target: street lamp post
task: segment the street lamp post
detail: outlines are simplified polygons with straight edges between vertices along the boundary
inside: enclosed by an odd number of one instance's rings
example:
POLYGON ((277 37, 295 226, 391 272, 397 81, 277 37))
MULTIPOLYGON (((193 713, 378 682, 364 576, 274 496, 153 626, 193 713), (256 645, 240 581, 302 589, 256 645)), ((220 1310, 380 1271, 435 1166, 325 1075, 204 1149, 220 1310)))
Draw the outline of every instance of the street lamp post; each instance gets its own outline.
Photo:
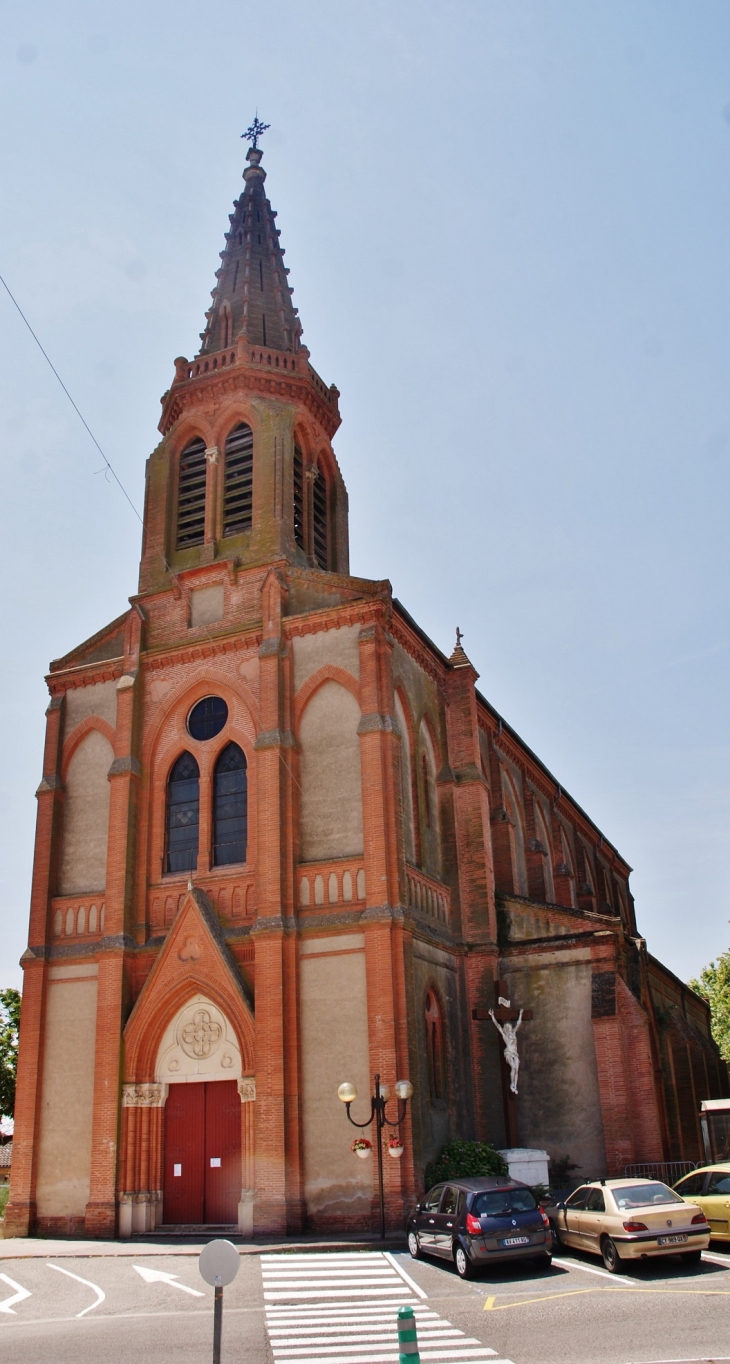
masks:
POLYGON ((385 1219, 382 1148, 382 1134, 386 1125, 397 1129, 405 1118, 407 1103, 413 1092, 413 1086, 409 1080, 398 1081, 395 1086, 395 1091, 398 1101, 398 1117, 394 1122, 386 1117, 386 1105, 390 1098, 390 1088, 386 1085, 381 1085, 379 1073, 374 1076, 374 1093, 371 1097, 371 1114, 369 1119, 362 1123, 355 1121, 350 1112, 351 1104, 357 1099, 357 1091, 355 1085, 346 1081, 338 1087, 338 1097, 345 1105, 348 1119, 353 1126, 362 1129, 375 1124, 378 1170, 378 1178, 381 1239, 385 1239, 385 1219))

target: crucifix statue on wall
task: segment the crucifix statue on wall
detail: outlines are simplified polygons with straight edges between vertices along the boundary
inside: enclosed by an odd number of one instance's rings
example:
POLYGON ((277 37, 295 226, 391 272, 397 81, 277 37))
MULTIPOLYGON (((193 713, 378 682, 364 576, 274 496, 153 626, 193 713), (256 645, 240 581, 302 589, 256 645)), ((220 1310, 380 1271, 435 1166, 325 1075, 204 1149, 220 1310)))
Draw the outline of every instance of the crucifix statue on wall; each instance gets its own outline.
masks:
POLYGON ((504 1044, 502 1061, 504 1082, 505 1121, 508 1141, 513 1145, 519 1145, 516 1098, 518 1091, 518 1078, 520 1061, 517 1040, 517 1032, 522 1023, 533 1019, 533 1011, 528 1008, 513 1008, 508 985, 504 980, 496 980, 494 984, 494 1005, 489 1009, 477 1008, 472 1009, 472 1020, 477 1021, 491 1021, 501 1034, 504 1044))
POLYGON ((489 1013, 495 1026, 500 1033, 505 1044, 504 1049, 504 1058, 510 1070, 510 1088, 513 1094, 518 1094, 519 1055, 516 1034, 522 1022, 524 1010, 520 1009, 516 1023, 506 1022, 502 1025, 498 1020, 493 1009, 489 1009, 489 1013))

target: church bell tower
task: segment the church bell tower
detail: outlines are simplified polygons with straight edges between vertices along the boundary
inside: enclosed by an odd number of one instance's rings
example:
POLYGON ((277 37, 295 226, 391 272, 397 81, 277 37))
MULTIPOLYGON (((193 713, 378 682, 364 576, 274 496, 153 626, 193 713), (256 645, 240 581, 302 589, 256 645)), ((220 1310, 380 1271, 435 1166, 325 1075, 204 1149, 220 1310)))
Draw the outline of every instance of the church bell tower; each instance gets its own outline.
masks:
POLYGON ((177 358, 173 383, 163 398, 160 424, 163 440, 148 463, 140 593, 163 590, 176 577, 223 560, 235 569, 277 561, 346 575, 349 567, 347 493, 330 443, 340 423, 337 387, 325 385, 310 363, 290 285, 274 211, 266 195, 261 150, 255 142, 247 154, 244 191, 234 203, 198 354, 192 360, 177 358))

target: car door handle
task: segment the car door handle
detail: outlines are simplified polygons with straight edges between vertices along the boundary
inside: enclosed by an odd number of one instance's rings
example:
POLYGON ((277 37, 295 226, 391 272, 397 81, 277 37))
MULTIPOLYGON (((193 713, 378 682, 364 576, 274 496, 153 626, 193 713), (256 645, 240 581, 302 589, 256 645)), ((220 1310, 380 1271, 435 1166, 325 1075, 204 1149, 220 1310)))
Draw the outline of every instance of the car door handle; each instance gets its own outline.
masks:
POLYGON ((429 1219, 429 1223, 432 1224, 434 1223, 434 1219, 429 1219))
POLYGON ((448 1222, 447 1225, 447 1227, 451 1228, 453 1224, 452 1222, 448 1222))

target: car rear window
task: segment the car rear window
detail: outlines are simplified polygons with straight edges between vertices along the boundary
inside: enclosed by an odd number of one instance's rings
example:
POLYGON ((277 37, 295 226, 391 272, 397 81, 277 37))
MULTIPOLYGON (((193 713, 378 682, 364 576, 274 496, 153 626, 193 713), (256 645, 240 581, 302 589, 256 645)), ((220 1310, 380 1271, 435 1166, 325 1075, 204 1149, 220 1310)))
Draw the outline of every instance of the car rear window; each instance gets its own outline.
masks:
POLYGON ((612 1192, 619 1211, 653 1205, 676 1203, 683 1201, 678 1194, 661 1182, 656 1181, 614 1188, 612 1192))
POLYGON ((493 1190, 476 1194, 471 1209, 472 1214, 476 1216, 505 1216, 517 1212, 524 1212, 534 1210, 537 1205, 532 1192, 526 1187, 517 1189, 493 1190))

